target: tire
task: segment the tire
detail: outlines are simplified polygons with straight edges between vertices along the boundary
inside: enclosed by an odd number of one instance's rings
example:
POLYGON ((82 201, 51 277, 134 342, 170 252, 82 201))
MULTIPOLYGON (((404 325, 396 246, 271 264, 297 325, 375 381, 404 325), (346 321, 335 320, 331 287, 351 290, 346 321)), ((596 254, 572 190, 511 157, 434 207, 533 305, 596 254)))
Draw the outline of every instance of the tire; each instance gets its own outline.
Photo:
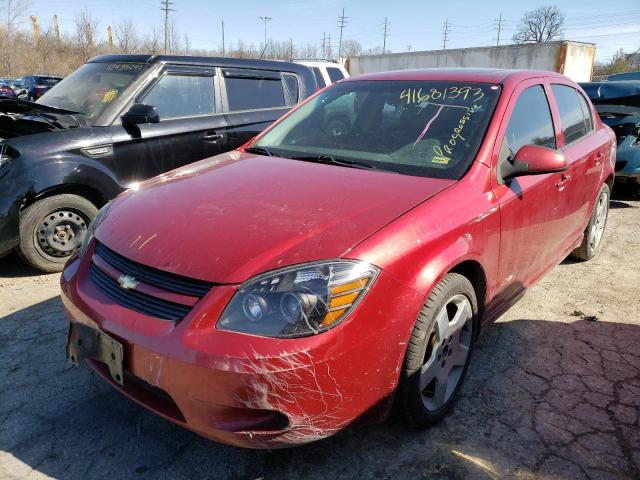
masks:
POLYGON ((602 248, 605 230, 608 218, 610 195, 610 189, 607 184, 603 184, 599 192, 588 224, 585 230, 583 240, 580 246, 571 253, 571 257, 579 260, 586 261, 590 260, 596 256, 602 248))
POLYGON ((442 419, 455 402, 459 390, 463 383, 470 361, 475 339, 478 307, 474 289, 468 278, 456 273, 449 273, 436 285, 420 312, 413 328, 407 347, 396 399, 397 411, 405 422, 414 427, 423 428, 433 425, 442 419), (446 336, 441 333, 444 329, 448 329, 446 336), (438 376, 447 380, 438 382, 438 376), (458 320, 456 314, 462 312, 458 320))
POLYGON ((80 196, 69 194, 61 194, 40 200, 26 208, 21 214, 20 223, 20 245, 17 251, 23 260, 31 266, 43 272, 56 272, 61 271, 68 258, 80 248, 89 224, 97 213, 97 208, 88 200, 80 196))

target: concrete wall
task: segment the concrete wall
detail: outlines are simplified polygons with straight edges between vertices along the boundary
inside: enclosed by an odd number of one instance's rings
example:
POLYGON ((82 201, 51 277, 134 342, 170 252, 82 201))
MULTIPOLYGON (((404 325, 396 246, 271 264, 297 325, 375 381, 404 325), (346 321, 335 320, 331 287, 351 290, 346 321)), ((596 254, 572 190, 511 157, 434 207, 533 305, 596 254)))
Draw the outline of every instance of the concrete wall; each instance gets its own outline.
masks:
POLYGON ((590 81, 595 54, 595 45, 587 43, 564 41, 537 44, 505 45, 505 46, 426 51, 421 51, 380 55, 352 57, 347 60, 347 67, 351 75, 374 72, 420 68, 461 67, 553 70, 566 74, 575 81, 590 81))

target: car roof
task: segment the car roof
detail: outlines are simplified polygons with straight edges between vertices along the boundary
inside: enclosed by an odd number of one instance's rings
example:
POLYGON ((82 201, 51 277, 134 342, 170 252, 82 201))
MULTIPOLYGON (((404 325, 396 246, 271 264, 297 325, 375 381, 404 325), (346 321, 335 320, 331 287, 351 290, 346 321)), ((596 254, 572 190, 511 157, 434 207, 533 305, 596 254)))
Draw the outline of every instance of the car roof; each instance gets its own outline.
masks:
POLYGON ((120 62, 143 63, 155 64, 160 63, 167 63, 177 65, 207 66, 230 67, 239 67, 269 70, 278 70, 296 72, 306 71, 307 67, 292 62, 272 60, 242 59, 223 57, 208 57, 186 56, 162 55, 101 55, 91 59, 88 63, 101 63, 120 62))
POLYGON ((344 81, 379 80, 429 80, 452 81, 482 82, 487 83, 503 83, 508 79, 518 81, 530 78, 546 77, 567 78, 557 72, 534 70, 496 69, 492 68, 427 68, 425 69, 415 69, 373 73, 355 76, 344 81))

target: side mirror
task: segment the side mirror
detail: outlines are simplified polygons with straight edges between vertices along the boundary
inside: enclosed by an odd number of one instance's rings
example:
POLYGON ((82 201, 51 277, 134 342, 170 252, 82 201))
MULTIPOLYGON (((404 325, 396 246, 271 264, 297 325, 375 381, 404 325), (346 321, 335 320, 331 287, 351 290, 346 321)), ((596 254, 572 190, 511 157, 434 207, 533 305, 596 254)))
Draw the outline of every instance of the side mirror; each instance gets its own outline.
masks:
POLYGON ((126 113, 121 117, 123 126, 129 126, 150 123, 159 123, 160 119, 156 107, 143 104, 134 104, 127 113, 126 113))
POLYGON ((547 147, 535 145, 525 145, 518 150, 515 156, 513 163, 507 162, 503 162, 500 167, 500 172, 503 179, 507 179, 520 176, 550 173, 567 171, 568 165, 566 158, 561 152, 547 147))

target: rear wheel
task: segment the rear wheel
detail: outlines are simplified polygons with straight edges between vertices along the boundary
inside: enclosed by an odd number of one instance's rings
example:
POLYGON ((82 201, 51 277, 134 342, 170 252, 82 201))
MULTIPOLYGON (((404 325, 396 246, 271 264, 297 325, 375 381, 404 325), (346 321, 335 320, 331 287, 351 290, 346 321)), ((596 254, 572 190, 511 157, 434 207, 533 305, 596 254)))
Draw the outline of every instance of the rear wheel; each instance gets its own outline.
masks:
POLYGON ((415 324, 408 344, 399 386, 397 400, 400 414, 409 424, 419 427, 426 427, 434 424, 442 418, 452 406, 465 377, 472 353, 475 333, 475 318, 477 314, 477 302, 473 286, 465 276, 451 272, 445 276, 434 289, 421 311, 415 324))
POLYGON ((97 213, 97 208, 89 201, 80 196, 69 194, 62 194, 43 199, 29 206, 22 212, 20 222, 20 246, 18 251, 21 257, 30 265, 44 272, 54 272, 61 271, 67 259, 80 248, 86 234, 88 226, 97 213))
POLYGON ((587 261, 595 257, 602 248, 605 229, 608 219, 610 194, 610 190, 608 184, 603 184, 599 192, 590 220, 584 233, 584 237, 580 246, 572 252, 571 256, 580 260, 587 261))

